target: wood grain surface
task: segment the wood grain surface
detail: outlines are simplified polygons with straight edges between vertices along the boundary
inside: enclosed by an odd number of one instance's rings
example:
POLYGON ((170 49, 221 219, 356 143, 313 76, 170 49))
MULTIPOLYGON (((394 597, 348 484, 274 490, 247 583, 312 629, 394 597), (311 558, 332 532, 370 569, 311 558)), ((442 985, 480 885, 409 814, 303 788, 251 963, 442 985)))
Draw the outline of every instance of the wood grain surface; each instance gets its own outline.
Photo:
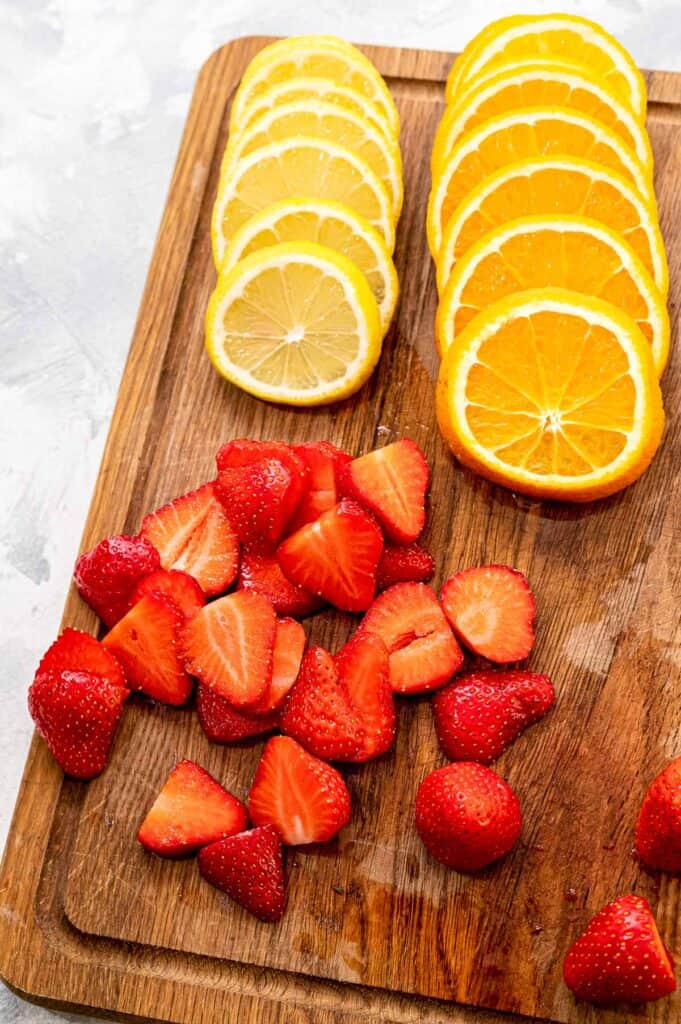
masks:
MULTIPOLYGON (((424 228, 432 137, 443 106, 443 81, 452 59, 448 54, 365 47, 389 83, 401 115, 406 199, 395 252, 403 296, 377 371, 357 397, 325 410, 284 410, 254 400, 217 378, 203 352, 203 313, 214 282, 208 228, 231 96, 246 63, 267 40, 252 37, 229 44, 213 55, 199 76, 84 537, 83 549, 110 533, 136 530, 145 512, 210 477, 217 445, 232 436, 332 440, 356 454, 405 435, 424 447, 433 475, 426 543, 437 556, 439 583, 458 566, 494 561, 511 563, 528 574, 538 599, 538 641, 529 666, 551 674, 560 697, 554 713, 523 736, 497 763, 523 802, 522 841, 508 858, 473 878, 450 872, 428 858, 413 829, 413 799, 420 778, 441 762, 427 701, 402 701, 398 744, 388 757, 349 772, 353 820, 333 844, 291 853, 290 909, 279 927, 259 923, 200 880, 194 861, 164 862, 145 854, 133 838, 141 817, 173 764, 181 757, 195 758, 239 796, 246 795, 262 746, 258 740, 226 749, 206 742, 194 714, 131 700, 107 772, 89 785, 64 780, 40 740, 33 741, 0 876, 0 971, 8 983, 31 999, 127 1017, 191 1024, 229 1021, 346 1024, 367 1020, 501 1024, 500 1011, 563 1022, 632 1020, 679 1024, 681 996, 630 1014, 599 1013, 575 1004, 561 982, 562 955, 590 914, 615 895, 633 890, 651 899, 666 943, 681 956, 678 880, 646 874, 631 856, 633 822, 648 781, 681 747, 680 641, 681 561, 677 540, 681 496, 678 394, 680 362, 676 347, 662 383, 669 417, 664 444, 651 469, 636 486, 606 501, 581 507, 521 499, 460 469, 449 456, 435 426, 432 390, 438 366, 432 337, 436 295, 424 228)), ((668 246, 674 343, 681 278, 681 76, 649 74, 651 136, 662 227, 668 246)), ((352 616, 326 612, 306 622, 308 637, 336 648, 356 624, 352 616)), ((66 604, 64 623, 95 630, 95 618, 72 590, 66 604)))

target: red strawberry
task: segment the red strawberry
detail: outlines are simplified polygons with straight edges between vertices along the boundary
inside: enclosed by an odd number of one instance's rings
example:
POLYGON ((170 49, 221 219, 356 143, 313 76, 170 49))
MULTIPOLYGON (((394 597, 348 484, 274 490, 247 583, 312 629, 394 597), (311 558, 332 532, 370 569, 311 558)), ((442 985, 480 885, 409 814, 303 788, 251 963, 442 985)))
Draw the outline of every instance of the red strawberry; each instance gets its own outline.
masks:
POLYGON ((406 545, 398 545, 386 544, 377 571, 377 590, 382 591, 400 582, 428 582, 433 576, 435 569, 434 561, 431 555, 417 543, 406 545))
POLYGON ((102 540, 92 549, 78 557, 74 571, 74 579, 79 593, 107 626, 111 627, 127 612, 132 591, 141 578, 161 567, 159 553, 151 541, 142 536, 131 536, 119 535, 102 540))
POLYGON ((305 633, 301 624, 290 618, 277 619, 272 665, 272 676, 268 687, 260 701, 252 707, 253 714, 266 715, 281 707, 286 697, 293 686, 299 673, 306 641, 305 633))
POLYGON ((211 742, 228 744, 237 742, 246 738, 270 732, 280 727, 278 711, 267 714, 252 714, 235 708, 210 688, 200 683, 197 689, 197 711, 200 724, 205 734, 211 742))
POLYGON ((79 779, 89 779, 101 773, 106 766, 118 722, 129 690, 91 671, 46 669, 43 665, 36 675, 29 689, 28 700, 29 711, 40 734, 64 772, 79 779))
POLYGON ((47 672, 59 673, 65 670, 88 673, 102 677, 114 686, 124 689, 129 693, 121 666, 113 655, 99 641, 89 634, 73 628, 66 628, 58 638, 48 649, 41 659, 36 676, 47 672))
POLYGON ((284 733, 294 738, 311 753, 325 760, 355 760, 363 747, 364 731, 360 718, 352 704, 347 686, 340 679, 333 659, 327 651, 320 647, 310 647, 304 655, 299 676, 287 698, 281 713, 281 728, 284 733))
POLYGON ((216 455, 217 472, 230 468, 240 468, 267 459, 275 459, 288 469, 295 483, 295 502, 299 500, 307 484, 308 474, 306 464, 291 445, 280 441, 266 441, 250 439, 234 439, 221 446, 216 455))
POLYGON ((423 453, 417 444, 409 439, 402 439, 354 460, 344 468, 342 489, 347 496, 355 499, 375 514, 389 539, 400 544, 408 544, 415 540, 422 531, 425 523, 425 497, 429 482, 429 468, 423 453))
POLYGON ((130 601, 131 606, 148 593, 170 597, 186 619, 190 619, 199 612, 206 602, 205 594, 193 576, 178 570, 166 570, 160 569, 143 578, 134 589, 130 601))
POLYGON ((270 600, 278 614, 300 618, 317 611, 323 606, 323 600, 301 587, 296 586, 287 579, 280 566, 275 554, 245 549, 242 554, 238 588, 261 594, 270 600))
POLYGON ((338 488, 339 478, 343 466, 352 461, 351 456, 327 441, 318 441, 293 446, 293 450, 304 462, 308 471, 307 486, 289 528, 290 533, 317 519, 321 514, 334 506, 340 499, 338 488))
POLYGON ((637 1003, 656 1000, 675 991, 676 984, 672 957, 661 940, 650 906, 643 897, 627 895, 613 900, 591 919, 586 929, 569 949, 564 962, 564 981, 576 997, 600 1005, 611 1005, 621 1002, 637 1003))
POLYGON ((535 601, 526 578, 521 572, 506 566, 490 565, 458 571, 446 581, 441 594, 441 602, 448 620, 461 643, 477 654, 497 663, 515 662, 528 657, 534 643, 533 622, 535 614, 535 601))
POLYGON ((363 620, 360 629, 361 633, 373 633, 381 638, 389 653, 391 686, 394 692, 412 694, 436 689, 452 677, 461 668, 463 656, 433 592, 427 585, 419 583, 402 583, 389 588, 376 598, 363 620))
POLYGON ((197 489, 175 499, 144 518, 141 533, 151 541, 159 551, 163 568, 181 570, 194 577, 205 593, 210 596, 224 592, 236 578, 239 562, 239 547, 237 537, 221 504, 217 499, 213 483, 208 483, 197 489))
POLYGON ((362 611, 368 607, 375 593, 376 571, 383 548, 383 538, 379 527, 371 515, 355 502, 344 500, 320 516, 318 520, 303 527, 284 541, 279 547, 277 555, 284 574, 294 583, 318 595, 343 611, 362 611))
POLYGON ((681 872, 681 758, 677 758, 670 763, 652 782, 643 800, 636 828, 636 850, 641 860, 649 867, 675 873, 681 872))
POLYGON ((508 853, 516 843, 521 831, 521 811, 518 799, 511 787, 490 768, 474 763, 456 762, 431 772, 422 782, 416 796, 416 828, 429 853, 446 866, 465 872, 478 871, 508 853))
POLYGON ((351 808, 350 794, 342 777, 336 769, 310 754, 292 738, 278 735, 268 741, 255 774, 248 801, 251 818, 255 825, 273 824, 286 845, 300 845, 328 841, 349 821, 351 808))
POLYGON ((105 637, 102 643, 117 659, 122 666, 130 686, 161 702, 173 705, 180 705, 186 702, 192 691, 192 680, 185 671, 179 657, 177 644, 178 632, 184 621, 183 613, 170 598, 157 594, 149 593, 136 603, 105 637))
POLYGON ((199 869, 204 878, 261 920, 272 923, 280 920, 285 910, 286 900, 282 845, 277 830, 271 825, 265 825, 213 843, 199 851, 198 863, 199 869))
POLYGON ((525 671, 478 671, 462 676, 435 695, 432 706, 436 731, 441 748, 450 760, 474 761, 485 764, 491 763, 530 725, 542 718, 553 706, 555 695, 551 681, 547 676, 525 671))
POLYGON ((276 617, 270 601, 258 594, 238 591, 206 605, 196 617, 186 624, 180 637, 187 670, 231 704, 238 708, 256 704, 267 690, 272 674, 272 655, 275 639, 276 617))
POLYGON ((173 769, 139 829, 137 838, 145 848, 162 856, 175 857, 189 853, 199 847, 242 831, 247 825, 247 813, 243 803, 226 790, 204 769, 190 760, 183 760, 173 769))
POLYGON ((379 637, 369 633, 356 633, 334 657, 341 683, 347 688, 351 702, 358 714, 364 730, 364 735, 360 750, 351 760, 355 761, 365 761, 381 756, 392 746, 396 733, 397 721, 389 671, 389 661, 387 649, 379 637))

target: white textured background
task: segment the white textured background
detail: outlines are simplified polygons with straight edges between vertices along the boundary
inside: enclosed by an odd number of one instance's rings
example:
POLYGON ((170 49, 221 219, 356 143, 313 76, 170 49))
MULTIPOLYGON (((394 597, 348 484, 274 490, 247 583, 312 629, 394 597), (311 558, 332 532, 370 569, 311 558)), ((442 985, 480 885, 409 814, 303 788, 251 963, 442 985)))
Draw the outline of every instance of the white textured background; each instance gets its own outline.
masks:
MULTIPOLYGON (((288 34, 311 31, 335 32, 356 41, 456 50, 491 17, 561 8, 599 20, 629 48, 642 66, 681 70, 681 0, 598 0, 546 3, 541 0, 165 0, 0 0, 0 622, 0 848, 4 842, 32 727, 25 706, 25 691, 40 655, 54 637, 94 481, 195 76, 201 63, 224 41, 246 34, 288 34)), ((84 1018, 59 1015, 21 1002, 0 985, 0 1024, 36 1024, 84 1018)))

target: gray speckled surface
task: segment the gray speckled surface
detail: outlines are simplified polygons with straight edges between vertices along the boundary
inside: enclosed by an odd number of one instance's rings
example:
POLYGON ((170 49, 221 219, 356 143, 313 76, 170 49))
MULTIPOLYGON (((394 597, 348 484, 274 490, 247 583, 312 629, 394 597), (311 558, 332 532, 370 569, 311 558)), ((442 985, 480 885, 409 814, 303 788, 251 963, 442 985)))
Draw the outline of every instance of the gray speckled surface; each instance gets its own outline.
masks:
MULTIPOLYGON (((457 50, 485 22, 498 15, 558 7, 598 19, 631 49, 641 66, 681 70, 681 9, 678 0, 597 0, 556 3, 491 0, 476 5, 467 0, 296 0, 192 0, 0 0, 0 599, 2 606, 0 657, 0 847, 4 842, 32 728, 25 707, 26 686, 42 651, 54 637, 96 472, 194 79, 201 63, 221 43, 243 34, 327 31, 360 41, 457 50)), ((60 1015, 24 1003, 0 986, 0 1024, 36 1024, 84 1018, 60 1015)))

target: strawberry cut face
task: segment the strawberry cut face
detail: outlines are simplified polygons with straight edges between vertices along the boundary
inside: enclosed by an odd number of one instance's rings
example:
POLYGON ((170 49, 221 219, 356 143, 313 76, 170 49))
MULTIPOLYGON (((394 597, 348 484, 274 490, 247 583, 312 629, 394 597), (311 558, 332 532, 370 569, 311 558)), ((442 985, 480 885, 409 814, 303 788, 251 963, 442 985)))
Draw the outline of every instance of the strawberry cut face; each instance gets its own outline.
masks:
POLYGON ((425 523, 425 498, 429 483, 429 468, 423 453, 417 444, 409 439, 403 439, 373 451, 350 462, 343 470, 343 492, 359 502, 376 516, 388 538, 397 544, 408 544, 416 540, 422 531, 425 523))
POLYGON ((292 532, 313 521, 340 501, 339 482, 343 467, 353 460, 348 454, 327 441, 318 441, 293 446, 294 453, 304 462, 308 472, 306 487, 288 531, 292 532))
POLYGON ((392 746, 396 735, 397 719, 390 678, 390 670, 388 652, 380 638, 370 633, 356 633, 334 657, 340 681, 347 688, 350 700, 358 715, 363 728, 363 736, 360 748, 351 760, 361 762, 381 756, 392 746))
POLYGON ((521 660, 528 656, 534 644, 533 623, 536 609, 534 597, 525 576, 517 570, 501 565, 489 565, 462 570, 449 577, 442 590, 441 601, 445 614, 456 635, 467 648, 495 663, 505 664, 521 660))
POLYGON ((177 570, 158 570, 145 577, 137 584, 130 601, 131 607, 149 593, 168 597, 175 603, 182 613, 185 619, 190 619, 199 612, 206 602, 205 594, 195 579, 187 573, 177 570))

